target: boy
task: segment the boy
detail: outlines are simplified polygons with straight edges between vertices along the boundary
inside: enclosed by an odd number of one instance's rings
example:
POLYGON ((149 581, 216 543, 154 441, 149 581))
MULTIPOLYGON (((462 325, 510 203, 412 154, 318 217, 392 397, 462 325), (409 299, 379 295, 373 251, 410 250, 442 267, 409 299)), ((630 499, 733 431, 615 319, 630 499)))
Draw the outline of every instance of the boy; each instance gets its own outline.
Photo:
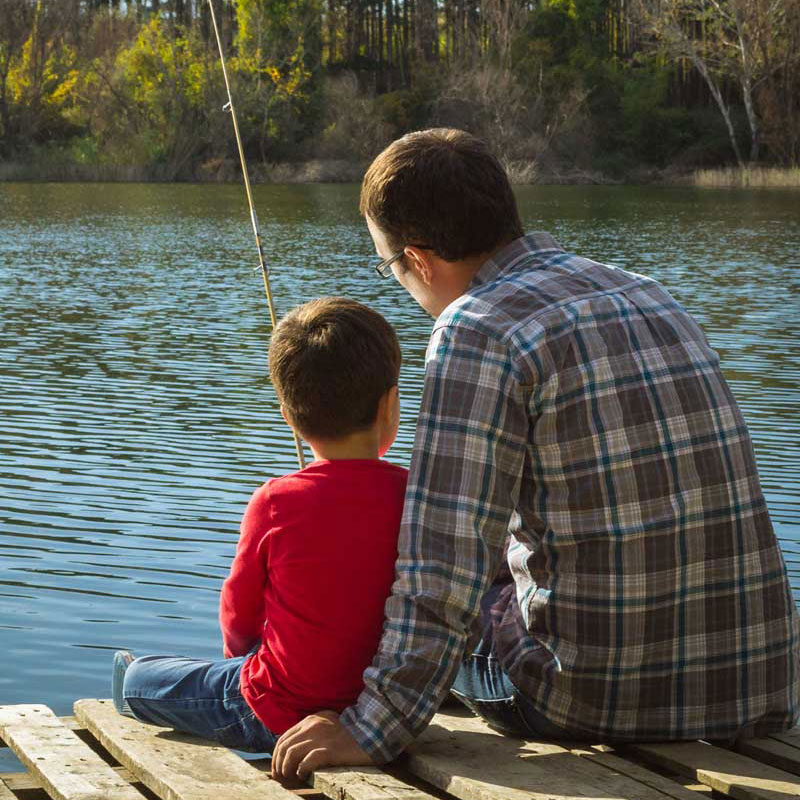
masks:
POLYGON ((221 593, 220 614, 225 660, 215 662, 164 656, 133 657, 122 650, 115 655, 113 693, 117 709, 139 719, 192 733, 240 750, 270 753, 278 736, 309 713, 323 709, 343 710, 355 701, 363 687, 362 674, 371 661, 382 632, 384 603, 393 583, 397 538, 408 471, 380 460, 396 436, 399 422, 398 377, 402 357, 394 330, 380 314, 350 299, 322 298, 293 309, 275 328, 269 350, 270 372, 285 421, 310 445, 315 461, 302 470, 267 482, 253 494, 243 518, 237 552, 221 593))

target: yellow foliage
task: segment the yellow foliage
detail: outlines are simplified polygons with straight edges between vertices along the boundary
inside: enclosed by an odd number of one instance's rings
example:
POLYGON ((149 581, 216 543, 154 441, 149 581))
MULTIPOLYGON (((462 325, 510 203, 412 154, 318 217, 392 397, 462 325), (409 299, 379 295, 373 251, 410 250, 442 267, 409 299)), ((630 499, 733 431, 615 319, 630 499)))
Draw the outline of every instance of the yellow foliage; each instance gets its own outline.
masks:
POLYGON ((190 39, 184 36, 172 37, 159 16, 155 16, 143 26, 133 45, 119 54, 117 58, 117 67, 124 77, 129 91, 135 102, 155 112, 164 105, 167 98, 184 100, 194 107, 203 104, 209 75, 203 55, 190 39))
POLYGON ((11 62, 8 75, 7 84, 11 102, 18 105, 39 106, 55 110, 75 100, 73 96, 80 72, 74 66, 77 60, 75 48, 54 40, 42 41, 36 21, 28 38, 23 45, 19 57, 11 62))

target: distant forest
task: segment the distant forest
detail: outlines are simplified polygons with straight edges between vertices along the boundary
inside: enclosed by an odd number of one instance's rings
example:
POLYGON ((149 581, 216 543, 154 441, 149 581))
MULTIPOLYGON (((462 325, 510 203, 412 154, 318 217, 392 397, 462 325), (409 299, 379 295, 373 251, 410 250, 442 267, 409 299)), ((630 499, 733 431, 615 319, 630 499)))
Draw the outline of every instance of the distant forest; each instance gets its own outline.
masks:
MULTIPOLYGON (((257 178, 280 165, 317 163, 319 177, 347 179, 392 139, 410 130, 431 126, 459 126, 486 138, 517 181, 577 176, 637 179, 653 174, 727 164, 800 165, 800 2, 794 0, 317 0, 214 0, 247 154, 257 178)), ((206 0, 0 0, 0 163, 50 167, 127 170, 129 176, 167 180, 235 178, 236 155, 221 70, 206 0)))

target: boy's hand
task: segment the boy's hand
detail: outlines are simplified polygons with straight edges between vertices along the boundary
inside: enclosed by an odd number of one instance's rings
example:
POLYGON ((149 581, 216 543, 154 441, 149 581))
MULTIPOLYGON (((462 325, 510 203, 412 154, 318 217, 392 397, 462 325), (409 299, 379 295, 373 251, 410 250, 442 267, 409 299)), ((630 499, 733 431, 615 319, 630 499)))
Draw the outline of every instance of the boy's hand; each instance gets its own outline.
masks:
POLYGON ((332 766, 349 766, 374 765, 372 758, 359 746, 339 721, 339 715, 332 711, 322 711, 306 717, 279 737, 272 756, 272 777, 277 778, 299 778, 304 781, 312 771, 323 767, 332 766))

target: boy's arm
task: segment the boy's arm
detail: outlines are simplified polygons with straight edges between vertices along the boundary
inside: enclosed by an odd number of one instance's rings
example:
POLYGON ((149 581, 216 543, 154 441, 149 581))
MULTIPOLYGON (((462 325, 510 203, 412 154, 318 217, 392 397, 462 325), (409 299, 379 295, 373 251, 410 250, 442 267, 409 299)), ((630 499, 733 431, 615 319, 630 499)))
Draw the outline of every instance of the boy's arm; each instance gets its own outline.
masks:
POLYGON ((264 621, 263 597, 267 576, 267 537, 271 524, 268 483, 256 491, 249 502, 242 519, 240 536, 235 557, 231 565, 230 573, 221 590, 219 616, 225 658, 247 655, 253 647, 260 643, 264 621))

